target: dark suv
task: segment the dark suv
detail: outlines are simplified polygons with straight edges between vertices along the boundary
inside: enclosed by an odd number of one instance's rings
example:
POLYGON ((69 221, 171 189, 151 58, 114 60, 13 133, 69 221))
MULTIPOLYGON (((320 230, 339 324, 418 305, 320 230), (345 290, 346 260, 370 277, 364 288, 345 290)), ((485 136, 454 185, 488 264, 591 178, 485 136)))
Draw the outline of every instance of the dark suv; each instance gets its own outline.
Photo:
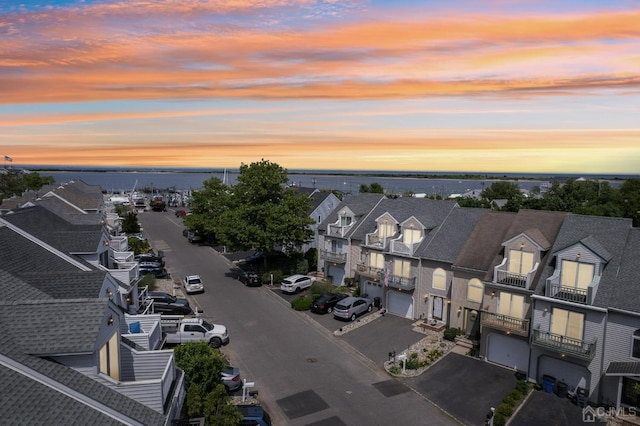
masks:
POLYGON ((256 272, 240 270, 238 277, 239 281, 243 283, 245 286, 254 287, 261 286, 261 280, 259 276, 256 272))
POLYGON ((332 313, 335 306, 338 302, 347 297, 347 295, 343 293, 324 293, 313 301, 311 307, 311 311, 315 313, 332 313))
POLYGON ((178 298, 170 294, 162 292, 149 292, 148 297, 153 303, 153 310, 155 313, 175 315, 187 315, 193 313, 188 301, 185 299, 178 298))

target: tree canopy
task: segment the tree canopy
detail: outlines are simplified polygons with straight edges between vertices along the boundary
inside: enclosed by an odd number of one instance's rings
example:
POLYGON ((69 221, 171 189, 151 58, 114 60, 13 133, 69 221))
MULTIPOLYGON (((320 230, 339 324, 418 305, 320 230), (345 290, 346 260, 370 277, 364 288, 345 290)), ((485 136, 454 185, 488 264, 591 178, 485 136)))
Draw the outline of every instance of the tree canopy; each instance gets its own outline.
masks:
POLYGON ((185 218, 185 224, 189 227, 214 235, 219 244, 225 245, 230 251, 241 251, 256 249, 268 254, 279 249, 289 253, 312 239, 313 232, 310 227, 314 222, 309 215, 310 204, 307 195, 285 186, 288 181, 288 171, 277 164, 264 160, 248 165, 242 163, 236 185, 231 186, 224 185, 217 177, 204 181, 204 188, 194 193, 191 208, 191 214, 185 218))
POLYGON ((14 195, 21 195, 28 190, 37 190, 43 187, 43 186, 55 183, 55 179, 49 176, 43 177, 36 172, 25 173, 21 170, 15 169, 4 169, 0 174, 0 202, 5 198, 9 198, 14 195))

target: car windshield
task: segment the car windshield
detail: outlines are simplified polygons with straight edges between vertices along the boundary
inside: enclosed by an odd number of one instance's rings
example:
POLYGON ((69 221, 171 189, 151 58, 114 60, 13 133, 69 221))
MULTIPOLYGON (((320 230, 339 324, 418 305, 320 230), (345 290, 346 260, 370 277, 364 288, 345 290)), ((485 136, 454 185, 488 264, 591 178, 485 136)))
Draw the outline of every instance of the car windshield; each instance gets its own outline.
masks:
POLYGON ((202 282, 200 278, 191 278, 190 280, 189 278, 189 283, 192 284, 200 284, 202 282))
POLYGON ((165 294, 167 295, 162 295, 156 296, 156 299, 161 300, 165 300, 172 303, 176 301, 177 299, 176 297, 169 294, 165 294))
POLYGON ((210 331, 213 330, 214 326, 211 324, 205 321, 203 321, 202 324, 202 326, 206 328, 206 329, 210 331))

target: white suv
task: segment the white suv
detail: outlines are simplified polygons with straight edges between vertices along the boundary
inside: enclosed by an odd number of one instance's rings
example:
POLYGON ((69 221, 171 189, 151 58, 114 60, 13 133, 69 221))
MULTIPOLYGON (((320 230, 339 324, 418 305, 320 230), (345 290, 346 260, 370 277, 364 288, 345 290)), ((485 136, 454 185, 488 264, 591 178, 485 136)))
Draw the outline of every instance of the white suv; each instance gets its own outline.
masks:
POLYGON ((202 281, 199 275, 192 275, 188 276, 185 276, 183 280, 183 285, 187 294, 199 293, 204 292, 204 286, 202 281))
POLYGON ((281 291, 285 293, 298 293, 303 290, 310 287, 315 278, 309 276, 297 274, 284 279, 281 283, 281 291))

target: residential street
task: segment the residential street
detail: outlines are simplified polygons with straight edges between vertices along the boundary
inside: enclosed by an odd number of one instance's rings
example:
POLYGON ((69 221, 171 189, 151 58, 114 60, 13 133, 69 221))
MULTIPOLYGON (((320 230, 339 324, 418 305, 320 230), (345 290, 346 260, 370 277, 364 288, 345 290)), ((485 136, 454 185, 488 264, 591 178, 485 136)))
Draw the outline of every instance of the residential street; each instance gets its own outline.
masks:
MULTIPOLYGON (((459 424, 455 420, 399 381, 390 377, 383 369, 381 363, 375 363, 349 344, 346 339, 335 337, 332 332, 305 314, 291 309, 288 302, 267 287, 248 288, 238 282, 230 271, 232 266, 226 258, 209 247, 189 244, 182 234, 182 220, 170 212, 146 212, 139 215, 139 220, 153 247, 165 252, 167 269, 174 281, 179 281, 185 274, 199 274, 205 283, 205 293, 191 297, 192 302, 200 306, 211 321, 227 325, 230 335, 230 343, 221 350, 241 369, 242 376, 249 382, 254 382, 260 399, 269 411, 276 425, 341 424, 349 425, 364 424, 370 425, 421 424, 440 425, 459 424)), ((381 339, 373 333, 371 339, 381 339)), ((381 349, 388 347, 381 341, 381 349)))

